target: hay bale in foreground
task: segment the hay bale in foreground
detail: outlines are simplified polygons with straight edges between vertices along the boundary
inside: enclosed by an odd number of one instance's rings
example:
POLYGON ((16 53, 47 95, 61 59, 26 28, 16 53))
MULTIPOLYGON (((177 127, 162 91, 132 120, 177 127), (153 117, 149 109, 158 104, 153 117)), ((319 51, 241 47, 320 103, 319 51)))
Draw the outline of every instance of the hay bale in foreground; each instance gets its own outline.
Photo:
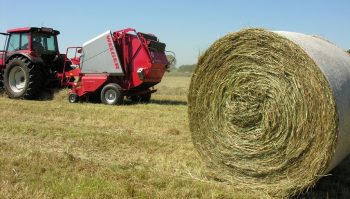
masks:
POLYGON ((350 58, 345 51, 320 38, 296 33, 284 32, 271 32, 259 29, 250 29, 225 36, 214 43, 200 58, 196 69, 192 77, 188 96, 189 106, 189 121, 194 145, 218 177, 231 181, 235 187, 251 190, 274 197, 288 197, 299 193, 313 186, 317 180, 326 174, 338 164, 350 151, 350 58))

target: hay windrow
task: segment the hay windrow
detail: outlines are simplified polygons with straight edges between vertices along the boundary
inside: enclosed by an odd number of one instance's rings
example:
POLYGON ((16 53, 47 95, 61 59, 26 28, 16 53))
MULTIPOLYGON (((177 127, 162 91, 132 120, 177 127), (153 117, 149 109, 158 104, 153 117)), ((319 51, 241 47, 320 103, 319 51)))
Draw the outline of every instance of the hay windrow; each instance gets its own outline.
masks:
POLYGON ((196 69, 192 77, 188 98, 189 104, 189 120, 193 142, 202 157, 219 177, 231 181, 232 185, 236 187, 260 192, 273 197, 287 197, 298 193, 312 186, 325 172, 333 155, 337 138, 337 127, 338 119, 332 92, 326 79, 313 60, 297 45, 289 40, 274 33, 259 29, 248 29, 225 36, 214 43, 200 58, 196 69))

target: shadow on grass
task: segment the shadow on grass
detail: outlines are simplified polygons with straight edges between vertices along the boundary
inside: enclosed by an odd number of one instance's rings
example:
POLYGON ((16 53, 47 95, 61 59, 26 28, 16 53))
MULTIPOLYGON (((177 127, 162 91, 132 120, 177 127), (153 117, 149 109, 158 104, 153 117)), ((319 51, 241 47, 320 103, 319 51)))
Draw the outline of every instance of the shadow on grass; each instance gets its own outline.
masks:
POLYGON ((183 101, 173 100, 151 100, 150 104, 151 103, 153 104, 168 105, 187 105, 187 102, 183 101))
POLYGON ((152 99, 149 103, 137 102, 136 102, 129 100, 124 100, 123 106, 124 105, 128 105, 145 104, 151 104, 168 105, 187 105, 187 102, 183 101, 173 100, 154 100, 152 99))
POLYGON ((46 101, 53 100, 55 95, 56 94, 61 90, 63 89, 44 89, 41 93, 40 91, 38 98, 35 100, 42 101, 46 101))
MULTIPOLYGON (((54 99, 55 94, 59 92, 62 89, 44 89, 37 95, 39 96, 34 99, 30 99, 32 100, 37 101, 49 101, 54 99)), ((1 87, 0 90, 0 96, 4 96, 7 97, 6 91, 5 91, 4 87, 1 87)))
POLYGON ((341 164, 331 171, 330 175, 323 178, 319 180, 315 187, 310 190, 306 193, 302 194, 297 197, 293 197, 293 199, 346 199, 350 198, 350 156, 348 156, 341 164))
MULTIPOLYGON (((58 93, 63 89, 43 89, 39 94, 39 95, 36 99, 32 99, 35 101, 48 101, 53 100, 56 94, 58 93)), ((169 105, 187 105, 187 102, 185 101, 173 100, 157 100, 153 99, 148 103, 150 104, 169 105)), ((99 96, 91 96, 89 97, 84 97, 80 99, 80 102, 90 103, 95 104, 97 104, 101 103, 99 96)), ((129 100, 124 100, 123 106, 124 105, 129 105, 142 104, 142 102, 136 102, 129 100)), ((0 87, 0 96, 7 96, 4 88, 2 87, 0 87)), ((65 98, 68 98, 68 94, 67 97, 65 98)))

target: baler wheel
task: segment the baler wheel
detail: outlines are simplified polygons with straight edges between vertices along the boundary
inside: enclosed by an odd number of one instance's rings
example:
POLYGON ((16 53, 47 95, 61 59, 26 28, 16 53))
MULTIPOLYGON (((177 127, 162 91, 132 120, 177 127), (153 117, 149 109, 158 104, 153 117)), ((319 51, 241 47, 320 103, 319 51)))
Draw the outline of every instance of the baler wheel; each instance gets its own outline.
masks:
POLYGON ((68 101, 71 103, 77 103, 79 100, 79 96, 78 95, 74 93, 70 93, 68 97, 68 101))
POLYGON ((122 104, 124 98, 121 87, 117 84, 113 83, 108 83, 110 84, 105 85, 102 90, 101 93, 101 99, 102 103, 109 105, 111 105, 122 104))
POLYGON ((39 65, 34 65, 27 57, 18 56, 10 59, 6 66, 3 76, 3 82, 7 95, 11 98, 33 99, 37 98, 41 90, 43 83, 44 83, 43 78, 43 74, 39 65))

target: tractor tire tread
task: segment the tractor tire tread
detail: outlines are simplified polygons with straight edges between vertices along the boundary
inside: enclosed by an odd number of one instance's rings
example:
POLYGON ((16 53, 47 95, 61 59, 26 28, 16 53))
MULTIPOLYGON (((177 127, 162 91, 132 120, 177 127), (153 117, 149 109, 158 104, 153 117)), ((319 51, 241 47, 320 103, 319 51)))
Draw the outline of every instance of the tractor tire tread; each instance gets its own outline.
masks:
POLYGON ((23 56, 15 56, 11 58, 10 58, 4 70, 3 77, 4 85, 6 94, 11 98, 28 99, 36 99, 41 91, 42 90, 43 80, 42 73, 40 67, 42 66, 33 64, 29 59, 23 56), (8 82, 8 76, 13 66, 11 65, 18 65, 25 70, 28 74, 28 82, 26 86, 25 90, 21 95, 17 95, 12 93, 8 82))

